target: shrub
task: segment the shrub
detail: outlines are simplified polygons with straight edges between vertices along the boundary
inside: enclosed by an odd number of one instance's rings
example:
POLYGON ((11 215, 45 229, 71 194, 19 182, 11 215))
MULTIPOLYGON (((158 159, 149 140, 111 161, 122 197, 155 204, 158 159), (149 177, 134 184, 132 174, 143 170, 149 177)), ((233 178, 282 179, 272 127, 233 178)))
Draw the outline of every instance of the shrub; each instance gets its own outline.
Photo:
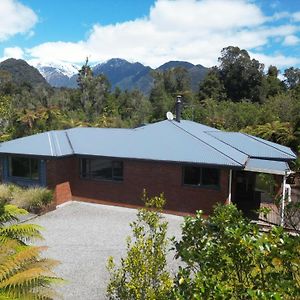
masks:
POLYGON ((33 187, 35 188, 21 189, 17 189, 13 191, 13 197, 12 204, 30 211, 33 212, 38 212, 44 207, 51 203, 53 199, 53 192, 45 188, 37 187, 33 187))
POLYGON ((192 299, 300 299, 300 236, 291 236, 281 227, 274 227, 268 232, 261 232, 258 226, 245 220, 234 205, 217 206, 212 216, 207 219, 203 218, 202 213, 198 212, 196 217, 187 217, 182 228, 182 240, 174 243, 177 251, 177 257, 186 263, 186 267, 181 267, 177 276, 174 296, 176 300, 192 299))
POLYGON ((167 241, 166 237, 167 227, 167 222, 161 221, 161 216, 158 211, 149 210, 148 208, 162 209, 165 201, 162 195, 159 197, 155 197, 150 199, 146 199, 146 208, 138 211, 137 220, 130 224, 133 234, 133 238, 127 238, 127 253, 126 257, 121 259, 121 266, 117 268, 112 257, 108 263, 108 269, 110 273, 110 281, 107 290, 108 299, 118 299, 153 300, 168 299, 173 285, 173 282, 169 274, 166 270, 166 253, 167 241))

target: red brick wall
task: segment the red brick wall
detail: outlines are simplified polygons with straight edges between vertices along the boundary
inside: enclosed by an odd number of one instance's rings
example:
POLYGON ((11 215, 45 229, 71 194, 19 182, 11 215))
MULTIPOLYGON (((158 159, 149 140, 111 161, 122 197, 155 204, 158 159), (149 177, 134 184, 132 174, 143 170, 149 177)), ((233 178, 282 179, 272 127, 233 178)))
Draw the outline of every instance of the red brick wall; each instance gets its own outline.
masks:
POLYGON ((195 210, 201 209, 206 213, 210 213, 213 206, 218 202, 225 203, 228 196, 228 170, 221 170, 221 185, 220 190, 214 190, 202 188, 186 186, 182 185, 182 166, 178 164, 131 160, 125 160, 123 173, 124 179, 122 182, 88 180, 80 178, 79 173, 80 162, 78 158, 65 158, 67 159, 52 160, 47 162, 47 180, 48 186, 54 188, 57 183, 69 182, 73 198, 81 197, 103 201, 114 202, 141 206, 143 204, 140 199, 144 188, 149 196, 157 195, 163 192, 167 201, 166 209, 181 212, 195 212, 195 210))

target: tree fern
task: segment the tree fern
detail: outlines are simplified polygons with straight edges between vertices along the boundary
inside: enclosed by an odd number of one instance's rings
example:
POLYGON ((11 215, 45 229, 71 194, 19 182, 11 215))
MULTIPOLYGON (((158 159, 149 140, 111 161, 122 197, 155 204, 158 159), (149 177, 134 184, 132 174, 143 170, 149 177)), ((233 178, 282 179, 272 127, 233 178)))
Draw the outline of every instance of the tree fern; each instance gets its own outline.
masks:
POLYGON ((58 263, 57 261, 41 257, 41 252, 47 248, 28 245, 26 243, 36 239, 43 239, 40 233, 41 227, 33 224, 17 224, 18 216, 27 213, 27 212, 12 205, 4 205, 3 202, 0 206, 0 300, 51 299, 56 295, 51 285, 62 281, 62 279, 56 277, 52 270, 58 263))

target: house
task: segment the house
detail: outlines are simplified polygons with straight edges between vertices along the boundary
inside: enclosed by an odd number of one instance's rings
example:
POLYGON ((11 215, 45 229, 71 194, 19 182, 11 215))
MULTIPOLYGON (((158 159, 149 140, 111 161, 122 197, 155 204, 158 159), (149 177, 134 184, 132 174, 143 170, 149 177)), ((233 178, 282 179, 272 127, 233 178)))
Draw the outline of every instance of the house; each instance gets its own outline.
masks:
POLYGON ((2 181, 27 186, 35 185, 48 187, 56 190, 56 198, 57 204, 73 199, 87 201, 110 203, 133 206, 142 206, 140 199, 144 188, 152 196, 163 192, 167 200, 166 209, 173 212, 184 213, 192 213, 200 209, 209 214, 216 203, 233 202, 248 215, 260 205, 260 193, 255 190, 256 174, 261 173, 273 174, 283 185, 290 171, 288 163, 296 158, 295 154, 287 147, 239 132, 225 132, 194 122, 180 119, 178 111, 175 121, 170 119, 132 129, 96 128, 76 128, 64 130, 51 131, 17 139, 0 144, 0 153, 2 164, 2 181))

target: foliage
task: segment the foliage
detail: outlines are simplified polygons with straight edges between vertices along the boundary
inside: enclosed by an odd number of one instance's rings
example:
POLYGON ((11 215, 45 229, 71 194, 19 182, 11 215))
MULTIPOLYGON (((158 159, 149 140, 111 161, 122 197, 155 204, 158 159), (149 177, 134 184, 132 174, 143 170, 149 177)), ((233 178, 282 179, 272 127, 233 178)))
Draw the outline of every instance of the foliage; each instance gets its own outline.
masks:
POLYGON ((11 203, 32 212, 38 212, 44 207, 48 205, 52 202, 53 198, 53 192, 50 190, 45 188, 39 187, 32 187, 34 188, 19 189, 15 190, 12 194, 12 199, 11 203))
POLYGON ((300 83, 300 69, 298 68, 291 67, 287 69, 286 69, 284 73, 285 78, 286 76, 286 81, 285 81, 288 86, 289 87, 293 89, 297 87, 300 83))
POLYGON ((132 231, 133 237, 128 237, 127 242, 127 253, 126 257, 121 259, 121 266, 117 268, 112 257, 108 262, 108 269, 110 273, 110 281, 107 290, 108 299, 143 299, 152 300, 167 299, 172 287, 173 282, 169 274, 166 270, 166 252, 167 242, 166 238, 167 226, 167 222, 162 221, 161 216, 159 212, 163 206, 165 202, 163 195, 149 199, 144 193, 146 208, 139 210, 137 216, 137 220, 130 224, 132 231))
POLYGON ((4 184, 0 184, 0 202, 2 202, 6 203, 11 201, 12 199, 12 191, 10 187, 10 185, 4 184))
POLYGON ((299 236, 294 237, 284 232, 283 228, 275 227, 269 232, 260 232, 258 226, 248 222, 232 204, 225 206, 218 206, 209 218, 205 219, 199 211, 195 217, 187 217, 182 228, 182 240, 174 243, 179 257, 186 263, 186 267, 181 267, 177 277, 174 298, 179 299, 295 299, 300 297, 300 258, 299 236))
POLYGON ((217 68, 215 67, 209 71, 204 79, 200 84, 199 89, 199 99, 202 100, 209 98, 211 98, 219 101, 224 100, 227 98, 226 93, 224 85, 221 81, 219 73, 217 68))
POLYGON ((0 184, 0 201, 3 201, 5 203, 9 203, 17 206, 24 209, 37 213, 43 208, 51 203, 53 199, 53 192, 48 189, 40 187, 22 188, 18 186, 12 184, 6 185, 8 184, 0 184))
POLYGON ((47 248, 43 247, 30 246, 26 243, 42 237, 40 233, 41 227, 30 224, 20 224, 16 223, 19 215, 27 214, 27 212, 12 205, 5 205, 2 201, 0 204, 0 241, 1 245, 0 250, 0 299, 8 299, 12 300, 27 299, 53 299, 55 295, 52 285, 56 283, 62 282, 62 279, 56 277, 52 271, 53 267, 57 265, 57 261, 41 257, 41 252, 47 248))
POLYGON ((263 70, 264 66, 256 60, 251 58, 246 50, 242 50, 237 47, 230 46, 226 48, 223 48, 221 52, 221 57, 219 57, 220 67, 218 67, 221 81, 224 85, 226 92, 228 98, 234 101, 240 101, 243 99, 248 99, 254 102, 262 102, 262 87, 263 70))
POLYGON ((294 129, 292 125, 288 122, 272 121, 274 122, 263 124, 264 125, 248 126, 243 130, 243 132, 257 136, 267 140, 288 146, 298 145, 299 136, 299 132, 294 129))

